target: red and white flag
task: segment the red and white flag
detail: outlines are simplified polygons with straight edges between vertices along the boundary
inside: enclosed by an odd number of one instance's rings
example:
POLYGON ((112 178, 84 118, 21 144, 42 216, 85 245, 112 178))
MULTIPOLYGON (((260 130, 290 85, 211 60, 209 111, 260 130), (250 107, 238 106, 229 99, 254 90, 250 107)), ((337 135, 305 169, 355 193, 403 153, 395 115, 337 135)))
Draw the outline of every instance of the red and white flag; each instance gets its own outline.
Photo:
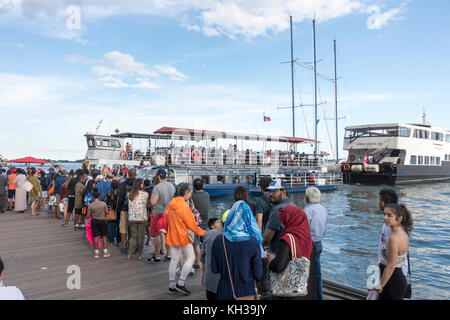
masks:
POLYGON ((368 159, 367 154, 366 152, 364 159, 364 163, 363 167, 365 168, 365 167, 368 163, 368 159))
POLYGON ((269 121, 271 121, 271 118, 264 115, 264 122, 269 121))

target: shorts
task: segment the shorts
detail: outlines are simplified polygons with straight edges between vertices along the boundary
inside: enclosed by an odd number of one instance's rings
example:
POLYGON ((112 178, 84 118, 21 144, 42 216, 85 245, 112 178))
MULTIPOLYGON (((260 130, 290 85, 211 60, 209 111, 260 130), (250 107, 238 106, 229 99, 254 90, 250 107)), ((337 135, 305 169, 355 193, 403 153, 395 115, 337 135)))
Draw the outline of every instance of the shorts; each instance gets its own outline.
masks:
POLYGON ((75 214, 78 215, 82 215, 82 208, 75 208, 75 214))
POLYGON ((155 237, 160 235, 160 232, 158 228, 157 227, 158 222, 161 218, 164 215, 162 214, 155 214, 155 213, 151 215, 150 228, 150 236, 151 236, 155 237))
POLYGON ((128 231, 128 211, 121 211, 120 217, 119 228, 119 232, 122 234, 126 234, 128 231))
POLYGON ((69 198, 68 203, 68 207, 67 212, 71 214, 72 213, 74 209, 74 205, 75 199, 74 197, 69 197, 68 200, 69 198))
POLYGON ((42 191, 42 199, 46 199, 48 196, 48 191, 42 191))
POLYGON ((97 237, 101 236, 102 237, 106 237, 107 235, 107 225, 105 220, 92 219, 91 221, 91 225, 92 229, 93 237, 97 237))
POLYGON ((65 198, 60 202, 64 205, 65 205, 69 203, 69 198, 65 198))
POLYGON ((14 199, 15 197, 16 189, 9 189, 8 192, 8 199, 14 199))
POLYGON ((198 236, 196 233, 194 236, 194 241, 193 245, 195 246, 199 246, 201 242, 201 236, 198 236))

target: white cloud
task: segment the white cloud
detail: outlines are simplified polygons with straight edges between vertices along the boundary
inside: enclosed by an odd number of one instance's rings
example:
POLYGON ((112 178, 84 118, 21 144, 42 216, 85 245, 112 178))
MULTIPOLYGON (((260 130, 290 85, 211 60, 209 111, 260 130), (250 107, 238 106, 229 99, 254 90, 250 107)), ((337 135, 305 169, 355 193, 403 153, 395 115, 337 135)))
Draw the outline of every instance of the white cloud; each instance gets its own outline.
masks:
POLYGON ((381 8, 376 5, 369 6, 366 11, 367 13, 372 14, 367 20, 367 25, 368 29, 373 30, 378 30, 387 25, 390 20, 394 20, 394 21, 403 19, 402 15, 405 11, 406 3, 402 3, 399 7, 391 9, 381 14, 381 8))
POLYGON ((2 44, 5 46, 14 47, 22 48, 20 49, 26 48, 26 46, 24 44, 16 42, 14 43, 10 43, 6 42, 2 44))
POLYGON ((86 31, 86 24, 110 17, 132 15, 155 15, 177 20, 188 30, 201 31, 207 36, 225 35, 231 38, 241 37, 247 39, 253 38, 279 32, 289 28, 289 16, 293 15, 293 22, 300 22, 306 19, 312 19, 314 14, 319 22, 337 18, 356 12, 360 12, 365 0, 230 0, 141 0, 137 1, 121 0, 80 0, 72 3, 62 0, 14 0, 15 4, 5 12, 14 12, 22 15, 32 21, 40 21, 33 26, 41 29, 46 34, 67 39, 79 39, 81 34, 86 31), (66 10, 70 3, 80 6, 82 30, 77 32, 73 30, 67 30, 66 23, 68 16, 66 10))
POLYGON ((183 81, 184 81, 190 78, 189 77, 183 74, 174 68, 174 67, 166 65, 165 66, 159 65, 155 65, 155 69, 162 73, 163 74, 168 75, 172 80, 183 81))

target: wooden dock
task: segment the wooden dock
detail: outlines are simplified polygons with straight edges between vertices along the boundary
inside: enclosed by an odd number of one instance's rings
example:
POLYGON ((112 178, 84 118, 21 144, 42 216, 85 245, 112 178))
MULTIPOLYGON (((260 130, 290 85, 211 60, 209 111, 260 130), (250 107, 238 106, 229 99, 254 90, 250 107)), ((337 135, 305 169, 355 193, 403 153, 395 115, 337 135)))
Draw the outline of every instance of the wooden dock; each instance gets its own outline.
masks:
MULTIPOLYGON (((126 260, 117 246, 110 247, 111 257, 94 259, 92 247, 81 231, 76 231, 72 227, 62 227, 63 220, 49 218, 48 214, 42 211, 40 217, 31 217, 30 211, 24 213, 8 212, 0 214, 0 255, 5 265, 6 272, 3 280, 6 285, 17 286, 28 300, 93 300, 97 299, 108 300, 172 300, 176 299, 187 300, 205 300, 205 290, 201 285, 201 271, 197 271, 194 276, 187 276, 186 285, 193 293, 187 296, 181 293, 169 294, 168 262, 157 264, 148 264, 145 260, 151 256, 152 246, 145 246, 144 251, 144 261, 126 260), (67 286, 68 279, 73 273, 67 273, 68 267, 74 265, 79 266, 80 270, 81 288, 69 290, 67 286)), ((328 285, 324 285, 324 293, 325 299, 343 299, 362 298, 357 296, 341 296, 328 285), (335 294, 329 294, 330 290, 335 294)))

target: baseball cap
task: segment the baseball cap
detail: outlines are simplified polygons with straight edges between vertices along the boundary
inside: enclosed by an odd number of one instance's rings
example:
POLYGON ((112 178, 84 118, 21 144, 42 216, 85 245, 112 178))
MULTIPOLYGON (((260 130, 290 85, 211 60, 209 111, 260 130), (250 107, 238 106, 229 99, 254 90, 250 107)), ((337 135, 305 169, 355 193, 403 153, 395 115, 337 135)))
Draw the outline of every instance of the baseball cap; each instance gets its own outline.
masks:
POLYGON ((164 168, 160 168, 160 170, 159 168, 156 174, 157 175, 164 179, 166 178, 167 174, 166 170, 164 168))
POLYGON ((95 181, 99 181, 104 179, 103 175, 98 175, 95 179, 95 181))
POLYGON ((274 179, 267 188, 268 190, 273 191, 282 189, 286 189, 286 185, 285 182, 280 179, 274 179))

